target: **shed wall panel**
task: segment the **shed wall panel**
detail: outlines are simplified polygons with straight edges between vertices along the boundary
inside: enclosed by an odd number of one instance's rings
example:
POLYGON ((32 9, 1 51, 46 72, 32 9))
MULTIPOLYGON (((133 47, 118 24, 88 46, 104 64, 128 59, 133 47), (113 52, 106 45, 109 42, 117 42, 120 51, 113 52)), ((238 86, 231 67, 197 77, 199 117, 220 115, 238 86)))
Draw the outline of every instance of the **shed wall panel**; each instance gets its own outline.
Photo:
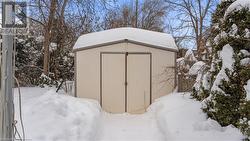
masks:
POLYGON ((102 106, 105 111, 115 113, 121 113, 125 112, 125 89, 124 85, 125 79, 125 54, 102 54, 102 73, 101 77, 102 84, 101 82, 102 88, 102 92, 101 96, 102 102, 102 106))
POLYGON ((115 44, 92 49, 84 50, 76 52, 77 61, 76 64, 77 68, 76 71, 76 76, 77 86, 76 92, 78 97, 95 99, 100 101, 100 52, 145 52, 152 53, 152 101, 155 99, 168 94, 174 90, 175 84, 175 62, 176 52, 172 52, 145 46, 129 43, 124 42, 124 43, 115 44))
POLYGON ((97 99, 100 103, 100 52, 109 51, 115 52, 119 52, 124 51, 125 42, 120 44, 116 44, 99 48, 92 49, 80 51, 76 52, 77 61, 76 64, 77 67, 76 72, 76 93, 77 97, 84 98, 97 99))
POLYGON ((127 107, 129 113, 144 113, 149 105, 150 105, 150 89, 151 91, 150 78, 151 73, 150 64, 150 54, 128 54, 127 59, 127 83, 128 81, 127 90, 127 107))

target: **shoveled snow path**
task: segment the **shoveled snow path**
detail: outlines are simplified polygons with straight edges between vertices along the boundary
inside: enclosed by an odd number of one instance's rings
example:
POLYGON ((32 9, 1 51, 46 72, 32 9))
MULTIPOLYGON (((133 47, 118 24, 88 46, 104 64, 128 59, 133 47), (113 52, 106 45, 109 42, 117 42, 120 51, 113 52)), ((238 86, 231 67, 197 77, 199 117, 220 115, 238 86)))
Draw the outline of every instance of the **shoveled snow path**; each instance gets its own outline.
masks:
POLYGON ((100 129, 96 140, 99 141, 164 141, 164 137, 157 125, 156 119, 154 114, 152 113, 148 113, 136 115, 128 114, 115 114, 103 113, 102 118, 103 121, 101 122, 102 124, 100 127, 100 129))

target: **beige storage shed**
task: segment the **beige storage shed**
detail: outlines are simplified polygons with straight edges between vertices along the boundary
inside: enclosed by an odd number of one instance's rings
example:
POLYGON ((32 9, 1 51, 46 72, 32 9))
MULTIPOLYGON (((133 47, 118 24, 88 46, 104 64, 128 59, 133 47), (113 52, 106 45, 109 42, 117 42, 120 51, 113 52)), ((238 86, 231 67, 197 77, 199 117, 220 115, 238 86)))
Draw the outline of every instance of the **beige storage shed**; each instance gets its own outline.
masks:
POLYGON ((141 113, 145 112, 147 108, 155 99, 170 93, 176 88, 176 61, 177 47, 172 36, 168 34, 134 28, 117 28, 83 35, 82 34, 74 45, 75 59, 75 92, 77 97, 94 99, 100 102, 100 104, 105 111, 113 113, 122 113, 126 112, 133 113, 141 113))

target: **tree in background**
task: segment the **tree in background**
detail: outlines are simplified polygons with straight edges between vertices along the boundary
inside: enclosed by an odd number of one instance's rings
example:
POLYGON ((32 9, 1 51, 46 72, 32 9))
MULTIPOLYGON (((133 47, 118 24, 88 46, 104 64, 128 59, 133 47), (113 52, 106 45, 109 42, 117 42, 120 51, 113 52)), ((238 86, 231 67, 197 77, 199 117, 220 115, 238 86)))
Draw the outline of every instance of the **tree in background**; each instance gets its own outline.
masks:
POLYGON ((207 37, 208 37, 206 33, 208 33, 210 25, 210 19, 211 11, 213 11, 216 4, 216 0, 164 0, 171 5, 172 11, 169 15, 170 15, 168 20, 169 22, 168 29, 170 33, 174 35, 176 40, 178 44, 183 46, 183 43, 186 41, 191 42, 189 41, 194 40, 198 53, 199 58, 201 54, 206 48, 205 46, 207 41, 207 37), (170 19, 172 15, 173 19, 173 24, 170 19))
MULTIPOLYGON (((74 61, 73 57, 72 48, 78 36, 82 34, 91 32, 96 30, 96 22, 98 17, 95 13, 97 8, 103 4, 96 4, 95 1, 85 1, 75 0, 71 1, 65 0, 60 1, 56 0, 49 1, 45 0, 33 0, 29 2, 30 8, 29 7, 30 13, 27 17, 31 19, 30 26, 30 32, 28 36, 32 36, 35 40, 39 38, 39 45, 43 45, 40 51, 43 57, 39 57, 39 59, 31 58, 31 60, 37 60, 37 68, 40 68, 44 71, 38 71, 41 77, 40 83, 56 81, 63 79, 72 80, 74 75, 73 74, 73 65, 74 61)), ((32 72, 28 72, 33 76, 32 72)))
POLYGON ((120 7, 111 9, 109 10, 104 18, 103 25, 103 29, 108 29, 122 27, 136 27, 150 30, 163 32, 165 27, 164 24, 165 17, 169 7, 163 0, 145 0, 141 3, 139 5, 137 0, 134 7, 133 4, 125 4, 120 7))
MULTIPOLYGON (((57 0, 51 0, 50 3, 49 10, 49 14, 47 20, 45 20, 46 22, 44 24, 44 41, 43 45, 44 51, 44 55, 43 68, 44 72, 43 73, 48 76, 49 72, 49 47, 51 40, 52 35, 51 33, 53 32, 51 32, 53 24, 55 17, 56 10, 58 3, 57 5, 57 0)), ((39 0, 38 3, 40 8, 42 9, 41 1, 39 0)))
POLYGON ((15 48, 16 46, 15 55, 15 77, 18 78, 19 82, 21 86, 33 86, 38 84, 37 81, 43 71, 42 66, 38 64, 38 63, 43 56, 42 52, 42 44, 38 41, 36 40, 34 36, 17 36, 15 39, 15 48))
POLYGON ((225 0, 218 5, 216 11, 213 15, 212 23, 211 41, 213 49, 213 57, 211 66, 204 73, 204 77, 200 78, 202 82, 199 88, 195 89, 192 95, 199 100, 202 100, 204 104, 203 110, 207 113, 209 117, 218 121, 222 126, 233 125, 240 129, 245 135, 250 136, 250 130, 249 126, 250 120, 250 99, 247 95, 247 84, 250 79, 250 34, 249 30, 250 24, 250 8, 241 4, 242 0, 225 0))

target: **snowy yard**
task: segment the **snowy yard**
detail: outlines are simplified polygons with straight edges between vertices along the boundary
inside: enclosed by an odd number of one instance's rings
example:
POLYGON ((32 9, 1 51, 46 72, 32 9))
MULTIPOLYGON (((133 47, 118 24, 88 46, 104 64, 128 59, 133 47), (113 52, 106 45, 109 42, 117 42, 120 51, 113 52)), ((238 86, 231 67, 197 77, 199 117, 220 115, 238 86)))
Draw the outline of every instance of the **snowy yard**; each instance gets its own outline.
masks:
MULTIPOLYGON (((24 124, 26 136, 27 139, 32 139, 32 141, 73 141, 82 140, 91 141, 95 135, 95 131, 97 128, 100 115, 101 111, 99 105, 96 101, 89 100, 83 99, 78 99, 71 96, 60 94, 56 94, 54 89, 50 90, 45 88, 44 89, 38 88, 22 88, 21 91, 22 95, 23 115, 24 124)), ((18 113, 18 105, 17 92, 15 89, 15 109, 18 113)), ((19 130, 21 132, 20 124, 18 124, 19 130)), ((15 114, 18 120, 18 116, 19 114, 15 114)))
POLYGON ((250 0, 96 0, 2 0, 0 10, 0 63, 1 67, 0 118, 0 141, 9 140, 34 141, 250 141, 250 14, 250 0), (72 94, 68 94, 61 90, 57 93, 55 86, 62 82, 60 86, 64 87, 72 94), (14 106, 11 92, 12 88, 14 92, 14 106), (170 94, 175 88, 182 93, 174 92, 170 94), (93 98, 101 100, 100 102, 86 98, 93 98), (73 93, 77 93, 77 97, 72 97, 73 93), (115 114, 111 113, 120 113, 125 111, 129 113, 115 114), (142 114, 128 114, 131 113, 139 113, 146 111, 142 114), (37 86, 54 86, 42 88, 37 86), (14 86, 25 86, 19 89, 14 86), (102 103, 103 108, 98 103, 102 103), (229 125, 224 127, 220 125, 229 125))
MULTIPOLYGON (((239 130, 231 126, 225 127, 221 127, 218 123, 213 120, 207 119, 205 114, 200 109, 202 103, 190 99, 190 94, 176 93, 160 98, 149 107, 147 113, 139 115, 121 114, 111 114, 102 112, 98 103, 92 100, 75 98, 70 96, 65 95, 61 92, 57 95, 54 89, 48 88, 21 88, 23 111, 23 117, 26 136, 27 139, 32 139, 32 141, 81 141, 136 141, 196 141, 194 140, 201 141, 240 141, 243 137, 239 130)), ((15 89, 15 101, 16 119, 19 120, 18 111, 17 89, 15 89)), ((21 130, 20 123, 19 121, 17 126, 20 132, 21 130)))
POLYGON ((103 113, 103 115, 101 129, 99 132, 97 139, 99 141, 164 141, 165 139, 164 135, 162 133, 158 128, 156 118, 155 120, 155 115, 149 112, 141 115, 120 114, 113 114, 103 113))

